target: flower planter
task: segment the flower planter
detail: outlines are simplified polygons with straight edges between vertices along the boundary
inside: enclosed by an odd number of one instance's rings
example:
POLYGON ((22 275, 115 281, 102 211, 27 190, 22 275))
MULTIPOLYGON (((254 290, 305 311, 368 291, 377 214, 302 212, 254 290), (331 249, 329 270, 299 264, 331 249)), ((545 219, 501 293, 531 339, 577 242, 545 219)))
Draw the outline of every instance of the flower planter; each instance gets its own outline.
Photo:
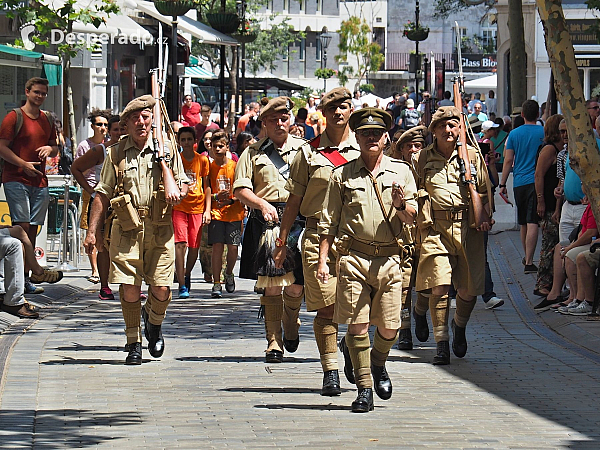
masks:
POLYGON ((409 40, 414 41, 423 41, 427 39, 429 34, 429 28, 418 28, 420 29, 410 30, 405 30, 405 35, 409 40))
POLYGON ((232 34, 232 37, 241 43, 249 43, 253 42, 257 39, 258 35, 258 32, 254 31, 250 31, 252 32, 236 33, 232 34))
POLYGON ((158 12, 163 15, 168 16, 180 16, 186 14, 194 5, 193 1, 185 0, 155 0, 154 4, 158 12))
POLYGON ((226 34, 230 34, 235 33, 238 29, 240 24, 240 20, 237 14, 231 13, 214 13, 210 14, 206 14, 206 18, 208 21, 211 27, 218 31, 226 34))

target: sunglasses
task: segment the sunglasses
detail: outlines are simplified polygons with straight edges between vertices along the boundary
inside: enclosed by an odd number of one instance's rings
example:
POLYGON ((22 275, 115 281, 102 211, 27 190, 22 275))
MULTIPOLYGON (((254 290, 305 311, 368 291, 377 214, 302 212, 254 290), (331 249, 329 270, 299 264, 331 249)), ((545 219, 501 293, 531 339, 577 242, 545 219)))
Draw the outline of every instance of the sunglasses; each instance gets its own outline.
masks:
POLYGON ((357 134, 364 137, 375 136, 373 137, 380 138, 385 132, 385 131, 381 129, 364 129, 360 130, 357 130, 357 134))
POLYGON ((558 131, 562 134, 566 134, 567 132, 567 130, 560 130, 558 131))
POLYGON ((600 109, 600 106, 598 105, 590 107, 586 108, 588 109, 592 109, 596 110, 600 109))
POLYGON ((103 127, 108 128, 108 123, 93 123, 94 126, 99 127, 103 127))

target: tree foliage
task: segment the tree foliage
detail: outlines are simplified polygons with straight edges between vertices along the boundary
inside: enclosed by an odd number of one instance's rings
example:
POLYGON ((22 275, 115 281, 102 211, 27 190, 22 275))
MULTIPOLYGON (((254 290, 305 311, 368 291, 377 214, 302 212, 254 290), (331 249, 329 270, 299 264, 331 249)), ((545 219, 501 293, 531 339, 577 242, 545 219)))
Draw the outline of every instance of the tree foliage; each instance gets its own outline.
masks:
POLYGON ((378 71, 385 58, 381 51, 381 47, 376 43, 371 41, 371 29, 365 20, 355 16, 351 16, 348 20, 342 21, 339 33, 340 37, 339 46, 339 54, 335 58, 337 63, 348 63, 348 55, 353 55, 357 61, 356 66, 346 65, 338 72, 338 77, 341 85, 345 85, 348 81, 350 77, 356 77, 357 81, 354 90, 357 90, 360 85, 362 80, 369 71, 378 71))
POLYGON ((434 14, 434 18, 447 18, 450 14, 462 11, 469 7, 484 4, 490 8, 494 6, 496 2, 495 0, 481 0, 477 3, 473 0, 436 0, 435 3, 434 14))

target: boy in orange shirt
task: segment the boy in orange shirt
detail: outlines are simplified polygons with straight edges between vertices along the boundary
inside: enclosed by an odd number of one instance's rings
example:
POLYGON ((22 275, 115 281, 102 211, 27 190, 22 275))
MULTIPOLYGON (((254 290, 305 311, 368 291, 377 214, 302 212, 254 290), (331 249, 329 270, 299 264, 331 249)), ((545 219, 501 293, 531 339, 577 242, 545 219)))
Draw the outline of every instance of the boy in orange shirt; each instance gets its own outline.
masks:
POLYGON ((190 180, 188 195, 178 204, 173 207, 172 217, 174 229, 175 249, 175 263, 176 275, 179 286, 179 298, 189 298, 191 286, 191 273, 198 257, 202 224, 210 222, 210 202, 207 206, 204 192, 209 182, 208 178, 209 162, 207 157, 194 152, 194 145, 196 138, 194 127, 181 127, 178 132, 178 142, 182 149, 181 158, 185 172, 190 180), (186 248, 188 249, 186 261, 186 248))
POLYGON ((236 290, 233 271, 237 258, 239 245, 241 241, 242 223, 244 216, 244 207, 238 200, 232 197, 232 189, 235 173, 236 163, 227 157, 227 152, 229 148, 229 135, 222 130, 217 130, 211 137, 214 160, 209 164, 209 173, 210 185, 207 191, 207 210, 211 209, 211 219, 208 225, 208 242, 212 247, 212 262, 213 276, 215 281, 211 293, 212 298, 222 298, 222 290, 220 276, 222 269, 222 257, 225 244, 227 244, 227 261, 225 277, 225 287, 227 292, 232 293, 236 290))

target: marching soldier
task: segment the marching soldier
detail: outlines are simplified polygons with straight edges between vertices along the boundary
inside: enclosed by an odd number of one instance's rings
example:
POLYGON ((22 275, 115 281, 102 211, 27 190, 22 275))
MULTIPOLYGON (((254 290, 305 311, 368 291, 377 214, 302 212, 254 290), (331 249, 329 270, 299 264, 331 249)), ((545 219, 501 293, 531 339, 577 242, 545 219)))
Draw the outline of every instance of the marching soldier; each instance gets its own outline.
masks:
MULTIPOLYGON (((293 103, 288 97, 281 96, 271 100, 264 106, 259 115, 266 136, 246 149, 237 163, 233 188, 235 197, 252 209, 245 229, 240 265, 240 278, 257 279, 255 260, 265 228, 270 223, 278 223, 289 195, 285 188, 289 173, 289 166, 297 151, 306 141, 288 134, 290 115, 293 103)), ((263 307, 267 342, 266 362, 279 363, 283 361, 284 348, 291 353, 295 352, 299 344, 299 312, 303 296, 303 281, 302 268, 299 252, 296 252, 295 267, 291 284, 285 286, 282 293, 282 285, 266 286, 260 300, 263 307), (284 329, 282 337, 282 321, 284 329)), ((278 238, 274 244, 279 247, 287 244, 278 238)), ((303 226, 298 219, 295 229, 300 231, 303 226)))
MULTIPOLYGON (((286 188, 290 193, 281 223, 280 238, 284 243, 299 211, 306 219, 306 226, 302 243, 303 254, 302 261, 304 276, 306 305, 308 311, 318 311, 313 323, 314 332, 324 374, 321 395, 330 396, 341 394, 337 356, 337 324, 333 320, 336 286, 334 277, 326 285, 316 279, 319 250, 319 240, 317 229, 328 182, 333 169, 357 158, 360 154, 354 134, 348 126, 348 121, 353 110, 352 95, 349 90, 343 87, 338 87, 325 94, 319 106, 328 123, 323 133, 304 145, 294 158, 286 188)), ((286 257, 286 246, 275 249, 275 260, 281 268, 286 257)), ((331 269, 336 259, 331 251, 328 257, 328 264, 331 269)))
POLYGON ((356 134, 361 153, 359 158, 334 170, 329 181, 318 228, 320 243, 317 277, 323 285, 329 282, 328 252, 335 238, 338 255, 336 299, 333 322, 349 324, 345 341, 354 371, 354 377, 358 390, 358 397, 352 404, 353 412, 367 412, 373 410, 373 377, 375 390, 379 397, 386 400, 392 396, 392 384, 385 367, 388 354, 397 338, 400 320, 402 285, 402 259, 405 249, 400 239, 403 222, 413 223, 416 210, 416 187, 409 164, 383 156, 383 150, 389 139, 387 132, 392 124, 392 118, 388 113, 376 108, 365 108, 351 114, 349 125, 356 134), (369 324, 377 327, 373 347, 370 352, 369 324))
MULTIPOLYGON (((477 189, 487 213, 486 220, 476 229, 471 227, 469 209, 471 202, 468 186, 461 182, 460 160, 457 150, 461 113, 456 107, 441 107, 435 113, 429 126, 434 138, 433 143, 421 151, 414 162, 418 192, 419 211, 417 221, 420 250, 416 288, 420 292, 430 289, 429 308, 432 319, 434 336, 437 343, 437 352, 432 364, 441 365, 449 364, 450 360, 448 319, 449 311, 448 291, 451 283, 457 288, 456 309, 452 322, 453 338, 452 349, 457 357, 463 358, 467 352, 466 326, 475 304, 476 296, 484 293, 484 277, 485 257, 483 240, 485 231, 490 230, 491 222, 489 211, 487 170, 481 154, 472 147, 468 147, 469 161, 477 189)), ((426 309, 418 302, 414 310, 415 324, 415 335, 425 337, 429 334, 425 313, 426 309)))
MULTIPOLYGON (((125 364, 133 365, 142 364, 141 329, 140 313, 141 309, 140 291, 142 280, 149 285, 148 297, 142 312, 149 352, 154 357, 161 357, 165 347, 161 327, 171 296, 170 286, 174 276, 174 237, 170 204, 177 203, 187 192, 187 183, 173 194, 159 196, 160 184, 165 182, 161 170, 161 158, 155 152, 152 136, 153 108, 157 101, 150 95, 145 95, 130 101, 121 114, 121 124, 126 126, 128 137, 122 139, 108 149, 94 198, 88 230, 84 244, 89 254, 102 235, 100 224, 110 203, 117 215, 112 225, 109 250, 111 263, 109 282, 119 284, 120 301, 126 329, 128 355, 125 364)), ((171 151, 170 167, 175 181, 180 185, 188 182, 178 152, 171 151)))

